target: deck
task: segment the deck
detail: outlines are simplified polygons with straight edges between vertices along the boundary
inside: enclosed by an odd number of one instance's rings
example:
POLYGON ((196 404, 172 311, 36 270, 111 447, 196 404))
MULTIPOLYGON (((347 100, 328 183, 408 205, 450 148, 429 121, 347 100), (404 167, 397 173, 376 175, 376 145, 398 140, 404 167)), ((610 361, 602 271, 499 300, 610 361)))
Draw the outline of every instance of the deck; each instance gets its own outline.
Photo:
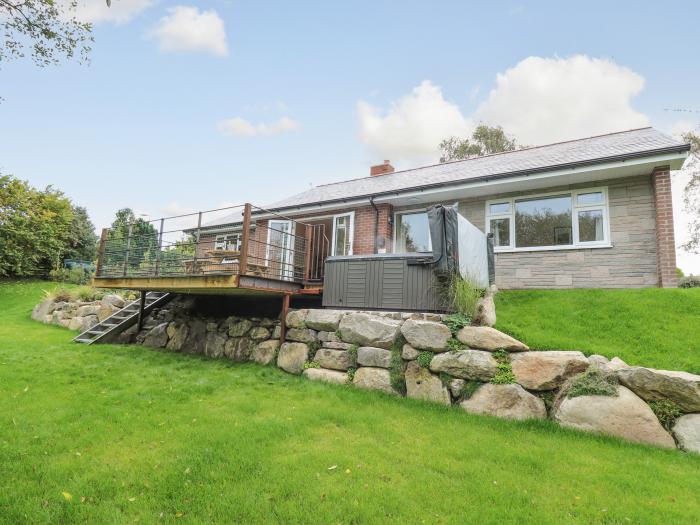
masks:
POLYGON ((322 290, 323 266, 328 248, 328 238, 315 226, 295 221, 249 204, 239 206, 148 221, 136 219, 119 227, 102 230, 94 286, 105 288, 204 294, 247 294, 299 295, 320 294, 322 290))

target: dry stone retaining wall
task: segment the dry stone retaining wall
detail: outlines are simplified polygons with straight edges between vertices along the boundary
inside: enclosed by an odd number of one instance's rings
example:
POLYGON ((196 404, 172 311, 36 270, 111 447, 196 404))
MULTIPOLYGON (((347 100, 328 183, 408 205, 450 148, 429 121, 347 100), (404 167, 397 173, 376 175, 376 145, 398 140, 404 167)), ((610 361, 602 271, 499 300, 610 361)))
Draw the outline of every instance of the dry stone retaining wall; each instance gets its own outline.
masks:
POLYGON ((37 305, 32 312, 32 319, 48 324, 54 324, 82 332, 91 328, 112 315, 125 306, 125 301, 121 296, 114 294, 104 296, 101 300, 88 302, 80 301, 58 301, 48 298, 37 305))

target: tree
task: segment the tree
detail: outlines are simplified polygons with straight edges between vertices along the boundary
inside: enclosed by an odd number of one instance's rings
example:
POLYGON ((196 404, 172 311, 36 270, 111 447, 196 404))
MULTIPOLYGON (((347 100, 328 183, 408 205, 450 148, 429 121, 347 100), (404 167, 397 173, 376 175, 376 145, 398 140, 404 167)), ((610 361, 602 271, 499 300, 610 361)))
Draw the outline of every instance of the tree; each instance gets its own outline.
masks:
POLYGON ((471 139, 467 138, 451 137, 442 141, 439 146, 442 152, 440 163, 456 160, 461 160, 496 153, 515 150, 517 146, 515 139, 509 138, 500 126, 491 127, 480 123, 476 128, 472 134, 471 139))
POLYGON ((95 232, 95 227, 89 217, 85 208, 80 206, 73 206, 72 210, 73 216, 69 230, 66 249, 64 256, 66 258, 84 261, 95 261, 97 254, 97 246, 98 238, 95 232))
POLYGON ((0 0, 0 25, 5 40, 0 49, 0 62, 15 59, 24 58, 28 52, 34 63, 41 67, 59 63, 62 58, 71 59, 77 54, 81 62, 87 61, 93 40, 90 23, 82 22, 76 18, 77 0, 0 0))
POLYGON ((58 268, 66 248, 73 216, 72 206, 68 198, 61 192, 49 186, 44 190, 37 190, 24 181, 5 175, 0 177, 0 276, 28 276, 58 268))
POLYGON ((687 159, 683 170, 689 172, 691 177, 684 190, 684 206, 686 211, 690 214, 691 220, 689 226, 689 240, 681 246, 687 251, 695 253, 700 253, 700 135, 691 131, 683 134, 682 137, 690 146, 689 158, 687 159))
POLYGON ((132 209, 124 208, 117 211, 107 236, 103 261, 103 267, 109 272, 121 271, 126 263, 127 270, 136 270, 145 263, 154 264, 158 246, 158 231, 151 223, 136 217, 132 209))

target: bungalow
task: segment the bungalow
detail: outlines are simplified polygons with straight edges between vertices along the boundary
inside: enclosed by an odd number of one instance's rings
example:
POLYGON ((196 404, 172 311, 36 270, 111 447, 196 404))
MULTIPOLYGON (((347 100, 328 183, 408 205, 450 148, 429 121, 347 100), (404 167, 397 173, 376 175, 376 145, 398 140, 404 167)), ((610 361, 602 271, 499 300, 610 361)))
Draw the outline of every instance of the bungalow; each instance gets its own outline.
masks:
MULTIPOLYGON (((674 240, 670 172, 682 167, 690 146, 649 127, 395 172, 389 161, 371 167, 369 176, 315 187, 263 208, 248 204, 230 209, 193 214, 194 224, 174 231, 161 218, 158 233, 139 238, 103 231, 95 282, 98 286, 141 290, 201 293, 270 293, 288 296, 292 294, 322 294, 327 258, 433 251, 427 209, 436 204, 456 206, 460 215, 492 239, 495 256, 495 282, 499 288, 577 288, 672 287, 676 286, 674 240)), ((385 274, 363 280, 365 289, 386 281, 385 274)), ((349 290, 355 276, 344 277, 349 290)), ((390 286, 399 290, 404 285, 396 280, 390 286)))

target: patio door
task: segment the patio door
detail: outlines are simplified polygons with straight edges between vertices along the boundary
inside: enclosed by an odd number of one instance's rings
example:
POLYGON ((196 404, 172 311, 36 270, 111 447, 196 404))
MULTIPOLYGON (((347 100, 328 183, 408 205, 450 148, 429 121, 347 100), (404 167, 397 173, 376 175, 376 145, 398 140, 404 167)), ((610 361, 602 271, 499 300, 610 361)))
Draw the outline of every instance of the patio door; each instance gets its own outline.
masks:
POLYGON ((293 260, 293 241, 292 222, 288 220, 270 220, 268 223, 268 229, 266 259, 271 275, 283 280, 293 280, 294 275, 293 260))

